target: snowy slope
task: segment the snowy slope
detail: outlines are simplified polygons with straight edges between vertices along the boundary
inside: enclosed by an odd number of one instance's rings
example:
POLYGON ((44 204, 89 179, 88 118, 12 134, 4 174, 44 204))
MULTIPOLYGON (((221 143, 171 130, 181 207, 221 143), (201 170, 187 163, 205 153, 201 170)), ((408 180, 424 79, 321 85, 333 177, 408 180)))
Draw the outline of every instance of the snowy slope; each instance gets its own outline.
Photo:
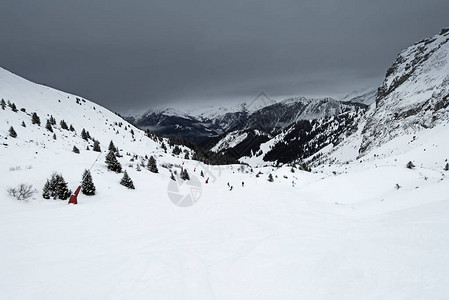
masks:
MULTIPOLYGON (((333 148, 331 144, 317 154, 312 174, 293 167, 205 166, 191 160, 166 154, 158 143, 134 128, 134 139, 128 124, 113 113, 88 101, 77 104, 76 97, 26 81, 0 69, 0 97, 26 109, 27 113, 0 109, 1 134, 0 163, 0 299, 225 299, 448 299, 449 240, 449 171, 443 170, 449 159, 449 124, 438 121, 430 128, 399 135, 370 148, 361 158, 358 151, 366 132, 364 124, 372 119, 361 119, 356 131, 333 148), (6 188, 23 182, 32 184, 40 190, 52 171, 62 172, 72 189, 78 185, 82 170, 91 166, 99 153, 83 149, 93 141, 84 141, 79 134, 83 127, 99 140, 103 151, 111 139, 123 150, 120 160, 134 182, 136 190, 129 190, 118 184, 121 175, 107 171, 103 156, 91 171, 98 194, 90 197, 80 194, 78 205, 67 205, 66 201, 44 200, 38 192, 31 201, 18 201, 6 194, 6 188), (137 153, 139 162, 147 154, 155 154, 160 172, 155 175, 144 168, 139 172, 126 152, 137 153), (193 179, 185 183, 178 178, 179 190, 173 191, 169 171, 161 164, 173 164, 172 169, 186 168, 193 179), (55 127, 56 141, 44 126, 49 115, 74 125, 75 133, 55 127), (199 201, 191 207, 177 207, 168 196, 174 194, 199 196, 199 201), (42 126, 31 125, 29 113, 35 111, 41 116, 42 126), (13 125, 18 134, 17 138, 8 137, 8 128, 13 125), (71 152, 72 145, 79 145, 80 155, 71 152), (404 166, 411 160, 417 166, 411 170, 404 166), (274 182, 267 181, 270 173, 274 182)), ((276 137, 260 147, 266 153, 274 146, 276 137)), ((377 109, 372 105, 367 114, 374 117, 377 109)), ((329 122, 329 128, 338 123, 329 122)))
POLYGON ((16 114, 8 108, 0 111, 2 122, 1 136, 8 139, 9 147, 23 147, 28 148, 31 143, 37 144, 42 143, 55 144, 56 149, 70 151, 76 145, 82 152, 89 144, 93 145, 92 141, 87 142, 80 138, 80 134, 83 128, 90 132, 91 136, 98 140, 103 150, 106 150, 111 139, 120 149, 126 145, 126 151, 141 155, 152 152, 157 152, 159 144, 145 137, 145 133, 137 129, 112 112, 88 100, 47 87, 33 83, 0 68, 0 98, 15 104, 19 110, 16 114), (46 120, 52 115, 56 118, 55 133, 59 141, 52 141, 52 133, 45 129, 46 120), (76 133, 61 129, 60 120, 65 120, 68 124, 72 124, 75 129, 76 133), (35 111, 41 120, 41 126, 31 125, 31 115, 35 111), (8 127, 12 125, 19 135, 17 139, 8 138, 8 127), (20 125, 23 120, 27 124, 25 128, 20 125), (21 108, 25 108, 26 112, 20 111, 21 108), (130 133, 133 128, 134 136, 130 133), (121 126, 115 125, 122 122, 121 126))
POLYGON ((374 103, 375 103, 376 98, 377 94, 377 89, 367 88, 368 89, 357 90, 359 91, 354 91, 343 97, 340 101, 344 102, 361 103, 366 105, 370 105, 374 103))
MULTIPOLYGON (((239 171, 237 166, 209 170, 217 179, 201 186, 201 198, 195 206, 184 208, 175 207, 167 197, 167 179, 147 173, 130 172, 138 189, 126 194, 107 172, 93 175, 97 185, 103 187, 97 197, 81 197, 79 206, 68 206, 60 201, 40 200, 23 203, 2 195, 0 199, 0 288, 5 299, 124 299, 172 298, 185 299, 273 298, 342 299, 446 299, 449 284, 445 271, 449 268, 448 249, 449 181, 439 168, 429 169, 424 165, 414 170, 406 169, 403 164, 409 157, 405 155, 396 163, 392 157, 382 162, 366 161, 348 166, 322 167, 314 174, 297 171, 291 173, 289 168, 261 168, 248 173, 239 171), (270 172, 275 178, 273 184, 266 180, 270 172), (234 186, 233 192, 227 189, 227 181, 234 186), (395 187, 396 182, 402 186, 398 191, 395 187)), ((8 174, 32 181, 38 177, 40 164, 33 163, 32 170, 13 171, 8 174)), ((412 154, 417 163, 424 161, 424 151, 412 154)), ((186 166, 193 175, 194 163, 186 166)))
POLYGON ((440 34, 417 43, 401 52, 392 66, 387 72, 385 79, 379 90, 376 102, 376 110, 370 117, 365 128, 361 148, 361 152, 363 153, 398 136, 409 134, 449 121, 448 113, 449 99, 449 30, 442 30, 440 34))

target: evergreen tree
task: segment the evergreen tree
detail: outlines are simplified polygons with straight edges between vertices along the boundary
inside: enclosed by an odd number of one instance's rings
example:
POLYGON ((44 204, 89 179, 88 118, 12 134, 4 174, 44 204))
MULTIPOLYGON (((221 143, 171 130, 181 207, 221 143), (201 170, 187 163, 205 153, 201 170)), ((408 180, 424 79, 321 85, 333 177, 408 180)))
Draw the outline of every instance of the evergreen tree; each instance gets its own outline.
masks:
POLYGON ((201 169, 200 176, 203 177, 204 177, 204 174, 202 170, 201 169))
POLYGON ((40 123, 41 125, 40 119, 36 112, 35 111, 32 115, 32 124, 36 124, 40 126, 40 123))
POLYGON ((12 111, 14 112, 18 112, 18 110, 15 104, 13 103, 12 102, 11 106, 10 106, 12 111))
POLYGON ((6 104, 6 103, 3 98, 0 103, 2 110, 5 110, 6 104))
POLYGON ((130 132, 133 136, 134 134, 134 132, 132 128, 130 131, 130 132))
POLYGON ((95 139, 93 147, 93 151, 100 152, 101 152, 100 143, 96 140, 95 139))
POLYGON ((185 154, 184 159, 190 159, 189 152, 186 151, 185 154))
POLYGON ((50 120, 47 119, 46 125, 45 128, 51 132, 53 132, 52 126, 50 120))
POLYGON ((167 148, 164 142, 162 142, 161 147, 163 149, 166 154, 167 152, 167 148))
POLYGON ((55 132, 53 135, 53 139, 56 140, 57 138, 55 132))
POLYGON ((45 184, 43 189, 42 196, 45 199, 50 199, 51 194, 50 193, 50 183, 48 179, 47 180, 45 184))
POLYGON ((26 127, 26 125, 24 121, 23 120, 21 126, 24 127, 26 127))
POLYGON ((61 174, 53 173, 50 180, 47 180, 46 184, 44 186, 43 193, 43 197, 47 199, 52 198, 56 200, 57 199, 66 200, 71 195, 71 191, 68 189, 67 184, 61 174))
POLYGON ((182 152, 178 145, 176 145, 173 150, 172 152, 174 155, 178 155, 182 152))
POLYGON ((109 151, 108 155, 106 156, 106 160, 105 160, 108 169, 117 173, 120 173, 122 169, 122 167, 120 163, 118 161, 113 151, 109 151))
POLYGON ((186 180, 190 180, 190 177, 186 169, 182 169, 180 175, 181 179, 186 180))
POLYGON ((9 130, 9 134, 12 138, 16 138, 17 136, 17 134, 13 127, 11 126, 9 130))
POLYGON ((407 168, 412 169, 416 166, 411 162, 413 161, 409 161, 406 166, 407 168))
POLYGON ((61 128, 65 130, 68 130, 69 129, 67 123, 63 120, 61 120, 60 123, 61 128))
POLYGON ((116 152, 117 150, 112 140, 111 139, 108 149, 110 151, 116 152))
POLYGON ((56 121, 54 117, 51 115, 49 121, 51 125, 56 125, 56 121))
POLYGON ((135 189, 134 184, 133 186, 133 181, 131 179, 128 175, 125 169, 124 174, 120 182, 120 184, 130 189, 135 189))
POLYGON ((268 181, 271 182, 275 181, 274 180, 272 174, 270 173, 268 177, 268 181))
POLYGON ((141 167, 138 163, 136 166, 136 170, 140 172, 141 171, 141 167))
POLYGON ((92 176, 89 170, 86 169, 83 173, 82 178, 82 185, 81 183, 82 189, 82 193, 86 195, 95 195, 95 193, 96 189, 92 179, 92 176))
POLYGON ((88 139, 88 135, 85 129, 83 128, 81 133, 81 137, 85 140, 87 141, 88 139))
POLYGON ((170 179, 174 181, 176 181, 176 179, 173 173, 171 171, 171 174, 170 179))
POLYGON ((80 152, 80 150, 75 146, 74 145, 72 151, 77 154, 81 153, 80 152))
POLYGON ((70 197, 71 193, 68 188, 67 182, 66 182, 62 176, 63 175, 58 174, 56 178, 57 178, 56 185, 56 191, 57 197, 61 200, 65 200, 70 197))
POLYGON ((76 130, 74 128, 73 125, 70 125, 69 130, 73 132, 74 131, 76 130))
POLYGON ((148 161, 147 167, 149 170, 150 171, 154 173, 158 173, 158 170, 156 161, 154 157, 152 156, 151 155, 148 161))
POLYGON ((447 171, 449 171, 449 163, 446 163, 444 170, 447 171))

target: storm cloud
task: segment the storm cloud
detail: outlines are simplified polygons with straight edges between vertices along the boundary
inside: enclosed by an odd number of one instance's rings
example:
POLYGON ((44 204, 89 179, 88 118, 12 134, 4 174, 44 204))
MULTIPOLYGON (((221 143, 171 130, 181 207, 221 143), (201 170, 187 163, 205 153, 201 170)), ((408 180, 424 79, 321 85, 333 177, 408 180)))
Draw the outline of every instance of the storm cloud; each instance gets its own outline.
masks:
POLYGON ((52 0, 32 1, 17 0, 0 2, 0 50, 1 66, 31 80, 85 97, 118 112, 126 113, 163 105, 172 106, 203 102, 220 104, 224 101, 249 101, 262 90, 274 97, 295 95, 316 96, 341 96, 356 89, 378 85, 399 51, 415 42, 438 33, 441 28, 449 26, 447 15, 449 4, 448 0, 414 1, 358 1, 354 0, 288 1, 263 1, 239 0, 221 1, 199 0, 188 1, 102 0, 86 0, 68 1, 52 0))

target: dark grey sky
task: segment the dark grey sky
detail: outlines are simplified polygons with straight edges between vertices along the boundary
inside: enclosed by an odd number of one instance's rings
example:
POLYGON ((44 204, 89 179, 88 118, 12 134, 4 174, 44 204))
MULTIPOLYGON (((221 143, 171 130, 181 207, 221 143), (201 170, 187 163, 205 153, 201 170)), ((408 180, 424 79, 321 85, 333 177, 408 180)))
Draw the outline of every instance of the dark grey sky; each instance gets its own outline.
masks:
POLYGON ((293 95, 320 96, 337 96, 365 86, 377 86, 399 51, 415 42, 438 33, 442 27, 448 27, 449 0, 416 0, 312 0, 272 1, 232 0, 223 1, 201 0, 164 1, 155 0, 79 0, 73 1, 51 0, 6 0, 0 2, 0 66, 31 80, 86 97, 113 110, 124 113, 134 110, 143 110, 156 105, 173 105, 204 101, 211 103, 234 100, 249 101, 262 90, 274 97, 293 95))

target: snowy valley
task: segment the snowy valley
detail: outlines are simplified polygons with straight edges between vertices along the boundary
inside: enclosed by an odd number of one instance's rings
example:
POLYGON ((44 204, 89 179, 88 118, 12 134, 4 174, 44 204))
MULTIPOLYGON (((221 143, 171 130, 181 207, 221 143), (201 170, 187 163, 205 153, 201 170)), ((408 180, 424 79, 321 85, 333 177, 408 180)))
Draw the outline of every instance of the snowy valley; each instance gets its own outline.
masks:
MULTIPOLYGON (((281 299, 446 299, 448 294, 449 208, 449 29, 416 44, 400 53, 374 98, 371 90, 355 96, 367 101, 297 98, 249 110, 245 108, 218 114, 210 111, 191 119, 186 126, 202 124, 201 132, 214 131, 205 150, 139 129, 116 114, 86 99, 31 82, 0 68, 0 97, 5 103, 0 110, 0 294, 3 299, 281 299), (54 171, 61 174, 72 192, 79 186, 83 172, 90 167, 96 195, 79 194, 77 205, 67 205, 68 199, 43 199, 42 190, 54 171), (36 191, 29 199, 20 201, 8 194, 8 190, 21 184, 32 185, 36 191), (110 171, 106 162, 111 140, 117 149, 113 152, 122 168, 121 172, 110 171), (120 184, 125 171, 133 181, 134 190, 120 184), (40 124, 33 124, 33 112, 40 118, 40 124), (155 159, 157 172, 151 168, 150 157, 155 159), (184 170, 191 179, 181 179, 184 170)), ((148 112, 148 128, 161 121, 161 114, 148 112)), ((179 117, 181 113, 165 111, 165 116, 179 117)))

